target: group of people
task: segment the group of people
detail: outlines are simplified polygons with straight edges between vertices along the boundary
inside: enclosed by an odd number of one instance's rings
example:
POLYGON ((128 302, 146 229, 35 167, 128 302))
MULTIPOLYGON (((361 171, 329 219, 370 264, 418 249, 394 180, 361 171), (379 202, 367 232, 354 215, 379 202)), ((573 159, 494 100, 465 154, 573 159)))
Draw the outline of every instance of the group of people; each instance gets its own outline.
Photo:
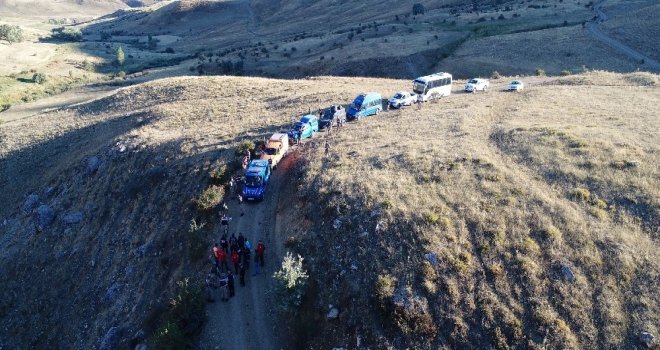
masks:
MULTIPOLYGON (((251 242, 240 232, 237 238, 234 233, 228 239, 226 231, 219 242, 215 242, 212 251, 212 260, 213 266, 208 274, 206 279, 207 293, 207 299, 214 302, 213 291, 219 289, 221 301, 226 301, 235 296, 235 277, 237 274, 241 286, 245 286, 245 276, 249 271, 250 261, 253 247, 251 242), (228 262, 231 261, 231 268, 228 262)), ((254 250, 254 268, 252 276, 258 275, 265 262, 264 256, 265 250, 265 246, 262 240, 259 240, 254 250)), ((225 213, 223 213, 221 221, 226 229, 228 221, 225 213)))

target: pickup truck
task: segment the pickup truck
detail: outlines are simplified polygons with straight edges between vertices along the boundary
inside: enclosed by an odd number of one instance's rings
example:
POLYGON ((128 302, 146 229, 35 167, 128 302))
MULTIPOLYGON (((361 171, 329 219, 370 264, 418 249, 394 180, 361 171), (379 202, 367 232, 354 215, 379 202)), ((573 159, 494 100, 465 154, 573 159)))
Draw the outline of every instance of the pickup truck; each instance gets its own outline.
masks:
POLYGON ((289 148, 289 139, 287 134, 281 133, 274 133, 270 138, 266 144, 264 148, 260 159, 268 161, 273 170, 277 166, 282 159, 287 153, 289 148))
POLYGON ((242 195, 246 200, 263 200, 265 197, 267 185, 270 179, 271 171, 271 167, 267 160, 260 159, 258 160, 252 160, 247 168, 243 182, 242 195))

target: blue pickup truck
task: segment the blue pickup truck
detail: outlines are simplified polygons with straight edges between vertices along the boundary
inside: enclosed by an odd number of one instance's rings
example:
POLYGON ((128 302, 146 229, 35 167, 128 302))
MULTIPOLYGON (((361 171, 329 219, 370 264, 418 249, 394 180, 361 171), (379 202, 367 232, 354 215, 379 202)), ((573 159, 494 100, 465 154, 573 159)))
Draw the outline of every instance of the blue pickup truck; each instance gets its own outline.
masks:
POLYGON ((265 197, 266 187, 270 179, 271 169, 268 160, 258 159, 260 160, 252 160, 247 168, 243 182, 242 195, 246 200, 263 200, 265 197))

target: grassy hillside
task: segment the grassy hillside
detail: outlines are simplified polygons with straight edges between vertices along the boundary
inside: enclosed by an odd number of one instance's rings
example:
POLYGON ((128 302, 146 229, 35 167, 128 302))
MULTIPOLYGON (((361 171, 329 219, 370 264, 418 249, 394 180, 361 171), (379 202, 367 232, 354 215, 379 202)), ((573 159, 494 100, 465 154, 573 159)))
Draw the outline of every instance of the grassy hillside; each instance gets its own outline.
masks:
POLYGON ((299 189, 300 207, 309 222, 289 230, 290 241, 308 260, 313 283, 296 330, 300 343, 312 348, 367 346, 374 348, 637 348, 641 331, 658 332, 658 210, 658 114, 647 112, 659 99, 658 76, 643 74, 623 75, 592 73, 544 83, 520 94, 493 92, 482 95, 458 94, 423 107, 393 112, 354 123, 331 138, 331 154, 324 157, 322 147, 306 148, 299 189), (328 304, 340 307, 339 320, 325 320, 328 304), (323 324, 321 332, 310 324, 323 324))
MULTIPOLYGON (((659 97, 657 75, 591 73, 558 79, 528 79, 529 90, 515 95, 498 91, 504 81, 487 94, 455 94, 447 99, 354 122, 330 139, 331 155, 323 156, 322 139, 302 146, 296 181, 298 199, 288 218, 287 247, 303 254, 312 279, 305 303, 290 330, 294 347, 353 347, 359 335, 362 347, 379 348, 473 347, 476 343, 502 347, 635 347, 640 331, 658 332, 658 177, 657 114, 649 113, 659 97), (325 320, 328 303, 340 307, 339 320, 325 320)), ((199 213, 192 202, 213 181, 209 173, 220 164, 234 162, 233 149, 242 139, 259 139, 288 125, 297 115, 335 103, 349 103, 356 93, 369 89, 386 95, 409 86, 409 81, 359 78, 319 78, 286 81, 239 77, 189 78, 163 80, 120 90, 114 95, 85 105, 0 124, 0 201, 1 247, 0 278, 5 282, 0 299, 1 336, 8 347, 94 347, 117 328, 121 346, 136 345, 159 326, 176 282, 189 275, 198 284, 206 267, 205 252, 214 237, 215 213, 199 213), (207 224, 201 232, 190 229, 192 220, 207 224)))
MULTIPOLYGON (((372 1, 351 2, 319 1, 311 3, 304 1, 246 1, 224 2, 192 0, 157 5, 146 9, 118 12, 88 25, 85 31, 90 35, 107 32, 130 38, 136 37, 166 35, 174 39, 158 48, 172 47, 176 52, 197 54, 202 57, 189 68, 202 74, 228 73, 291 78, 314 75, 375 76, 405 78, 435 71, 452 71, 463 78, 498 71, 505 74, 530 74, 539 66, 554 74, 566 69, 580 70, 582 66, 629 72, 641 67, 641 62, 633 62, 594 40, 582 26, 594 16, 591 4, 574 0, 551 2, 476 1, 469 4, 456 1, 407 1, 391 3, 372 1), (413 3, 422 3, 425 8, 424 14, 412 15, 413 3), (240 69, 225 69, 222 64, 227 61, 241 63, 240 69)), ((653 20, 628 21, 630 30, 618 30, 618 37, 652 56, 656 51, 640 33, 653 31, 653 20)), ((637 3, 625 5, 630 11, 640 11, 649 4, 637 3)), ((624 2, 611 0, 607 6, 624 6, 624 2)))

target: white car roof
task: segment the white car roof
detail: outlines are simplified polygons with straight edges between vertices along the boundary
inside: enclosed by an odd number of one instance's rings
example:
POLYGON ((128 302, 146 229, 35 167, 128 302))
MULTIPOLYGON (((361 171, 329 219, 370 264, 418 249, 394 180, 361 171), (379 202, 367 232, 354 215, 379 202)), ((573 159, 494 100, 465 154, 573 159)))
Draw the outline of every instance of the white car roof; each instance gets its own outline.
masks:
POLYGON ((427 76, 419 77, 415 80, 426 83, 426 82, 438 79, 445 78, 451 78, 452 76, 451 74, 444 72, 440 72, 438 73, 432 74, 427 76))
POLYGON ((270 140, 279 141, 284 138, 287 138, 288 136, 287 134, 281 133, 276 133, 271 136, 270 140))

